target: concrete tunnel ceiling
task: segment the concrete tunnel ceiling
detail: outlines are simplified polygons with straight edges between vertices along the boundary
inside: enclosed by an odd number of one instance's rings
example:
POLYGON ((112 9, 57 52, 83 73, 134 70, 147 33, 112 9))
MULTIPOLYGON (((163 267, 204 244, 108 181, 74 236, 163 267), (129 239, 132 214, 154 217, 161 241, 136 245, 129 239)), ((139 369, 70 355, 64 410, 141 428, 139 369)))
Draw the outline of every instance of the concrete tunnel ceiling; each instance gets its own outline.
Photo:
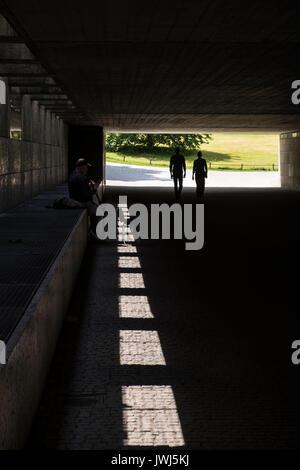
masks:
POLYGON ((300 129, 300 108, 291 103, 291 83, 300 78, 300 22, 299 7, 289 8, 284 1, 279 6, 269 2, 213 1, 130 1, 54 0, 43 2, 36 0, 0 0, 0 9, 48 73, 81 110, 80 115, 69 118, 70 122, 89 125, 100 125, 112 131, 199 132, 237 131, 246 132, 286 132, 300 129))

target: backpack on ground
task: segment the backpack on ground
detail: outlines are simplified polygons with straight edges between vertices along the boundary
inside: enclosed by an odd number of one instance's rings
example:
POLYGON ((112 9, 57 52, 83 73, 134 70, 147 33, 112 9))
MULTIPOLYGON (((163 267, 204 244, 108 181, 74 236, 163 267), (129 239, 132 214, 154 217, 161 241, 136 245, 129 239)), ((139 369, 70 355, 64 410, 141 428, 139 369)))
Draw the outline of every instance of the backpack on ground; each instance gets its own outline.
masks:
POLYGON ((53 203, 53 208, 56 209, 72 209, 85 208, 85 205, 73 199, 66 197, 62 197, 64 198, 57 198, 53 203))

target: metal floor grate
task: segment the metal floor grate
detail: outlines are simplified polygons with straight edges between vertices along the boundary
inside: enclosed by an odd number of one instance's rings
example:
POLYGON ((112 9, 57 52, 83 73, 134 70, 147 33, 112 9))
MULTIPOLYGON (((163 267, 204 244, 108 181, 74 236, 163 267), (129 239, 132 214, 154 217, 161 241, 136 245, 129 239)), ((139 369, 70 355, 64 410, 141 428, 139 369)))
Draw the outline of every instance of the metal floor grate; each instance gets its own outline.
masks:
POLYGON ((20 206, 6 213, 0 215, 0 340, 7 341, 21 318, 44 277, 57 256, 67 238, 81 215, 82 210, 57 210, 44 208, 48 205, 51 205, 54 199, 66 195, 66 186, 60 186, 56 192, 52 190, 34 199, 27 204, 20 206))

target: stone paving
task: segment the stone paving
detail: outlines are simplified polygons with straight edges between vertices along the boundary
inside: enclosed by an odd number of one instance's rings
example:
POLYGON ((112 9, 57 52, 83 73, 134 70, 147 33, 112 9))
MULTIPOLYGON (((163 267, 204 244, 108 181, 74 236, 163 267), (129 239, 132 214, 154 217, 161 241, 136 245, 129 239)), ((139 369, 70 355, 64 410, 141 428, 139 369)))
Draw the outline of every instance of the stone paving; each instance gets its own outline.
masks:
MULTIPOLYGON (((200 252, 186 252, 182 241, 138 241, 134 243, 106 242, 90 245, 65 322, 37 416, 28 444, 28 449, 114 449, 186 447, 191 449, 296 448, 300 441, 300 370, 291 363, 291 342, 300 336, 298 300, 298 279, 290 270, 299 263, 298 234, 296 227, 300 198, 299 193, 291 193, 277 189, 261 190, 211 190, 206 193, 205 246, 200 252)), ((137 201, 146 203, 172 200, 173 194, 168 190, 128 190, 129 202, 137 201)), ((115 200, 118 192, 111 189, 107 195, 108 200, 115 200)), ((192 191, 185 200, 191 201, 192 191)))
MULTIPOLYGON (((107 162, 107 185, 112 186, 152 187, 173 187, 173 182, 170 178, 169 168, 150 166, 143 166, 113 163, 107 162)), ((209 170, 206 182, 206 187, 235 187, 239 188, 244 187, 256 187, 260 188, 275 187, 280 187, 280 173, 276 171, 225 171, 209 170)), ((192 170, 187 170, 186 177, 183 182, 184 190, 185 193, 185 188, 195 188, 195 181, 192 180, 192 170)))

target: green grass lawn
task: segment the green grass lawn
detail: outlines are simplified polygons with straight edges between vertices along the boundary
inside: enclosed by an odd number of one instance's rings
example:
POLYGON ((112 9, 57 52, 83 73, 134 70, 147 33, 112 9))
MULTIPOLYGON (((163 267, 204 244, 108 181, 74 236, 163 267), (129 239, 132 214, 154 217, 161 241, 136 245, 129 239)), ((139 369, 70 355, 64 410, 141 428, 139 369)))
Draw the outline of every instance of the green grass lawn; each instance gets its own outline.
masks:
MULTIPOLYGON (((209 167, 213 170, 272 170, 278 170, 278 151, 279 139, 278 135, 244 134, 213 134, 213 140, 208 144, 203 144, 201 148, 204 157, 207 161, 209 167)), ((157 166, 168 167, 170 158, 173 151, 165 147, 160 147, 150 154, 134 148, 126 151, 117 153, 107 152, 106 154, 108 162, 123 163, 127 164, 148 166, 151 158, 151 164, 157 166)), ((182 152, 186 158, 187 168, 192 168, 193 161, 196 157, 197 151, 186 151, 182 152)))

